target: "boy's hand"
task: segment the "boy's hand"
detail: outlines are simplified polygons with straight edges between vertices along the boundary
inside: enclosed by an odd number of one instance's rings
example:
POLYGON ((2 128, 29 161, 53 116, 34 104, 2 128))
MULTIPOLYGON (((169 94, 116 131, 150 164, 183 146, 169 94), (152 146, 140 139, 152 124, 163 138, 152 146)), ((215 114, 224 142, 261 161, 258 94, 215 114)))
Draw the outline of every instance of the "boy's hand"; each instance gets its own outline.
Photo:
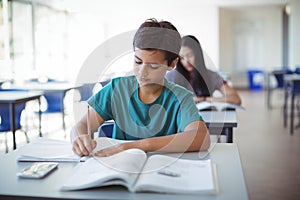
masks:
POLYGON ((93 149, 96 147, 97 143, 95 140, 92 140, 90 135, 79 135, 73 142, 73 150, 77 155, 82 156, 91 156, 92 154, 93 149))

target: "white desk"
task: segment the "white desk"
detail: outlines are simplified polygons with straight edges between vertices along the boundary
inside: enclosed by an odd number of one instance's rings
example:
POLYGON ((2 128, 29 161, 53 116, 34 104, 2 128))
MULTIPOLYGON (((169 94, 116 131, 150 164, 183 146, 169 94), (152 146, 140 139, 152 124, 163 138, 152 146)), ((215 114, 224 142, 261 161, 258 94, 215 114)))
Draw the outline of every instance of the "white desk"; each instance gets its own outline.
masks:
MULTIPOLYGON (((68 177, 72 174, 76 163, 60 163, 58 169, 45 178, 40 180, 20 179, 16 178, 16 173, 25 167, 30 165, 32 162, 16 162, 16 157, 22 149, 21 148, 4 156, 0 157, 1 168, 0 173, 0 199, 39 199, 43 198, 52 199, 141 199, 158 200, 156 199, 171 200, 203 200, 201 199, 210 200, 244 200, 248 199, 248 195, 240 159, 238 149, 236 144, 219 143, 214 145, 209 154, 205 158, 210 157, 217 166, 218 177, 220 192, 216 195, 205 195, 201 194, 181 195, 168 194, 146 193, 130 193, 124 187, 114 186, 77 191, 60 191, 59 188, 65 180, 68 177)), ((199 159, 199 153, 185 153, 182 158, 195 159, 199 159)))
POLYGON ((233 141, 233 128, 238 126, 237 125, 237 120, 236 111, 232 110, 228 111, 201 111, 199 112, 200 114, 203 118, 209 130, 210 134, 215 135, 226 135, 226 142, 228 143, 232 143, 233 141))
POLYGON ((15 113, 16 105, 20 103, 25 103, 32 100, 38 100, 39 104, 39 130, 40 136, 42 136, 41 129, 41 114, 40 97, 44 94, 40 92, 14 91, 0 91, 0 103, 9 105, 10 109, 10 110, 11 130, 13 134, 13 149, 16 149, 16 138, 15 134, 16 130, 15 113))

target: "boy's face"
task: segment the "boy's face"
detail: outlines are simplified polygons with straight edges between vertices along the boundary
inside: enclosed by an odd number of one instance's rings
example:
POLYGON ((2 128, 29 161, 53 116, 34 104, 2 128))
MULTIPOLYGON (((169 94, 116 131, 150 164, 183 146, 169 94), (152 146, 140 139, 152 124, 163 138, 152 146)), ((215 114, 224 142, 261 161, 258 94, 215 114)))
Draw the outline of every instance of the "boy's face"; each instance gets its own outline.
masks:
POLYGON ((167 70, 171 70, 174 66, 169 66, 167 65, 167 61, 163 52, 159 50, 144 50, 136 49, 134 59, 134 72, 138 82, 140 86, 144 86, 154 84, 158 84, 163 85, 164 83, 164 77, 166 73, 167 70))

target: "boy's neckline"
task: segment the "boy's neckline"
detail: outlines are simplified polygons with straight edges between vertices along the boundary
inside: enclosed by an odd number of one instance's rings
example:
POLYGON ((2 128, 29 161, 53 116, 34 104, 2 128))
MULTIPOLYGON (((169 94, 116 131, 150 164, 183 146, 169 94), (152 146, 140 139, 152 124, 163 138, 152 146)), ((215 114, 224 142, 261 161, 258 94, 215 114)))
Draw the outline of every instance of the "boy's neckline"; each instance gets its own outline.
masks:
POLYGON ((137 91, 137 96, 140 101, 145 104, 149 105, 155 103, 159 97, 160 97, 163 92, 163 91, 165 88, 165 86, 161 86, 158 90, 158 91, 154 92, 156 93, 152 95, 152 98, 149 94, 149 92, 145 91, 140 91, 143 89, 138 86, 137 91))

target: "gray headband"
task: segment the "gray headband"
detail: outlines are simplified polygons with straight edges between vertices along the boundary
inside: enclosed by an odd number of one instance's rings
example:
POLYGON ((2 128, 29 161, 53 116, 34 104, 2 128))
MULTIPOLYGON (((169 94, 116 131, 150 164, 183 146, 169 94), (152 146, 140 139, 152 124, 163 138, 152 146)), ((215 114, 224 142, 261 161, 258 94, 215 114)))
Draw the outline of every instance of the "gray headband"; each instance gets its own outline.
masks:
POLYGON ((178 55, 181 47, 181 37, 179 33, 177 31, 165 28, 157 27, 143 27, 138 30, 135 34, 133 43, 134 47, 136 47, 140 49, 158 49, 168 51, 178 55))

